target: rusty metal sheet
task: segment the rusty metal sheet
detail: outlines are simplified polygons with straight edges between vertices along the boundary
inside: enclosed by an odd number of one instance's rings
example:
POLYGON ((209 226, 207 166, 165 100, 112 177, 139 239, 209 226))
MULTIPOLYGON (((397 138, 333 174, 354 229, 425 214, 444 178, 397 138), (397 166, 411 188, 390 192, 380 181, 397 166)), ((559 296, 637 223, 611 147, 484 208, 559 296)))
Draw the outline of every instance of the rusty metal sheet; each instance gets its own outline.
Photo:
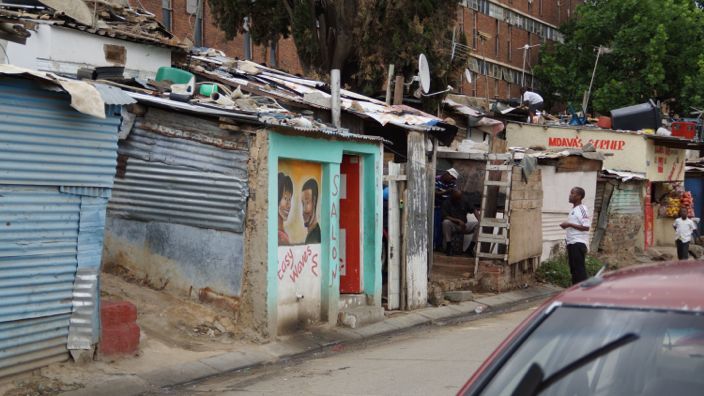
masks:
POLYGON ((247 170, 248 152, 243 150, 230 150, 192 140, 168 137, 136 127, 126 140, 120 144, 119 153, 125 157, 124 173, 117 176, 109 206, 109 214, 117 217, 147 221, 155 221, 237 232, 242 232, 247 194, 247 170))

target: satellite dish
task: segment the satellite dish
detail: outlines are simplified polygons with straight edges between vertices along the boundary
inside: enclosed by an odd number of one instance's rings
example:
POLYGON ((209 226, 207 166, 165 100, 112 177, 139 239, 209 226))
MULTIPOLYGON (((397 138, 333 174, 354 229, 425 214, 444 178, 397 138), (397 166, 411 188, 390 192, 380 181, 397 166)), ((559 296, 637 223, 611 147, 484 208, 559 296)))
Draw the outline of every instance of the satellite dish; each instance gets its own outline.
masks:
POLYGON ((464 71, 464 75, 468 83, 472 84, 472 77, 471 72, 470 70, 466 68, 464 71))
POLYGON ((430 71, 428 63, 426 58, 424 54, 420 54, 418 64, 419 71, 418 76, 423 93, 428 93, 430 89, 430 71))

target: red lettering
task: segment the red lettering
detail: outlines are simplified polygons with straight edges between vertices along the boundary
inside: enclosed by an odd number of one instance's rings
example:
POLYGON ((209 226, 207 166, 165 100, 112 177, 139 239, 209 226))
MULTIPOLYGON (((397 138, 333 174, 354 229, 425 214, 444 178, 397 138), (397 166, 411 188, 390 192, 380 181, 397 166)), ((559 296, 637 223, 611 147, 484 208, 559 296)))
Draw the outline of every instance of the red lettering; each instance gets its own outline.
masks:
POLYGON ((312 260, 313 265, 311 267, 311 271, 316 277, 319 275, 317 271, 318 265, 319 265, 318 260, 318 254, 314 254, 316 255, 313 255, 312 260))
POLYGON ((548 145, 551 146, 560 146, 560 138, 553 137, 549 137, 548 140, 548 145))
POLYGON ((334 246, 333 245, 332 252, 332 258, 333 260, 337 260, 338 256, 337 258, 337 248, 334 246))
POLYGON ((619 141, 618 145, 617 150, 623 150, 623 149, 625 145, 625 141, 619 141))
POLYGON ((333 227, 331 227, 331 239, 332 241, 336 241, 337 239, 335 235, 335 228, 333 227))
POLYGON ((336 206, 334 201, 331 208, 331 217, 333 218, 337 216, 337 211, 336 206))
POLYGON ((292 249, 289 249, 286 253, 284 257, 284 259, 280 264, 279 271, 278 269, 277 275, 280 281, 281 280, 282 280, 287 270, 287 268, 289 268, 293 266, 293 258, 294 258, 292 249))

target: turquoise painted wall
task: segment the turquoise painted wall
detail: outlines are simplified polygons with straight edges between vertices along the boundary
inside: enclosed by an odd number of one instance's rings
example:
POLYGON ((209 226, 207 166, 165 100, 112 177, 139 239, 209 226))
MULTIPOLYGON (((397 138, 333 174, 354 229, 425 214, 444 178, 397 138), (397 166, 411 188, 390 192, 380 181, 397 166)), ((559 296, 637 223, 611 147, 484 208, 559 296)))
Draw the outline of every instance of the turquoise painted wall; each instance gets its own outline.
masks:
POLYGON ((335 322, 337 317, 327 317, 328 313, 336 313, 339 296, 339 256, 335 261, 332 256, 340 251, 338 241, 331 241, 331 234, 339 235, 339 217, 331 218, 331 209, 334 204, 339 214, 340 165, 343 154, 359 155, 362 160, 363 176, 363 206, 364 210, 362 227, 364 231, 363 246, 363 259, 364 293, 371 297, 375 305, 380 306, 382 282, 381 270, 382 216, 382 176, 381 149, 379 143, 367 143, 319 139, 269 132, 269 146, 268 167, 269 171, 268 194, 268 236, 267 305, 271 320, 276 321, 278 297, 277 279, 278 260, 277 203, 277 183, 278 165, 279 159, 291 159, 321 163, 323 174, 321 190, 321 257, 321 295, 323 318, 335 322))

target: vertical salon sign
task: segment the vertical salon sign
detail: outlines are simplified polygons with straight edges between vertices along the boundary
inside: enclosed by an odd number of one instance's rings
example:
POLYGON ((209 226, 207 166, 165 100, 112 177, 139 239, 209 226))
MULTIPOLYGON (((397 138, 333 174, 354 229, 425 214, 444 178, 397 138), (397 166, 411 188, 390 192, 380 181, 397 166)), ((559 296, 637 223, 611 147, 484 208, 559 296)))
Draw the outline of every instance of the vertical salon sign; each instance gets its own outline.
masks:
POLYGON ((330 287, 334 284, 339 272, 339 255, 338 246, 339 244, 338 239, 339 235, 338 208, 337 210, 340 188, 339 190, 340 178, 340 174, 335 174, 333 178, 333 185, 331 191, 331 200, 330 223, 329 221, 331 239, 330 244, 330 256, 332 265, 331 272, 330 287))

